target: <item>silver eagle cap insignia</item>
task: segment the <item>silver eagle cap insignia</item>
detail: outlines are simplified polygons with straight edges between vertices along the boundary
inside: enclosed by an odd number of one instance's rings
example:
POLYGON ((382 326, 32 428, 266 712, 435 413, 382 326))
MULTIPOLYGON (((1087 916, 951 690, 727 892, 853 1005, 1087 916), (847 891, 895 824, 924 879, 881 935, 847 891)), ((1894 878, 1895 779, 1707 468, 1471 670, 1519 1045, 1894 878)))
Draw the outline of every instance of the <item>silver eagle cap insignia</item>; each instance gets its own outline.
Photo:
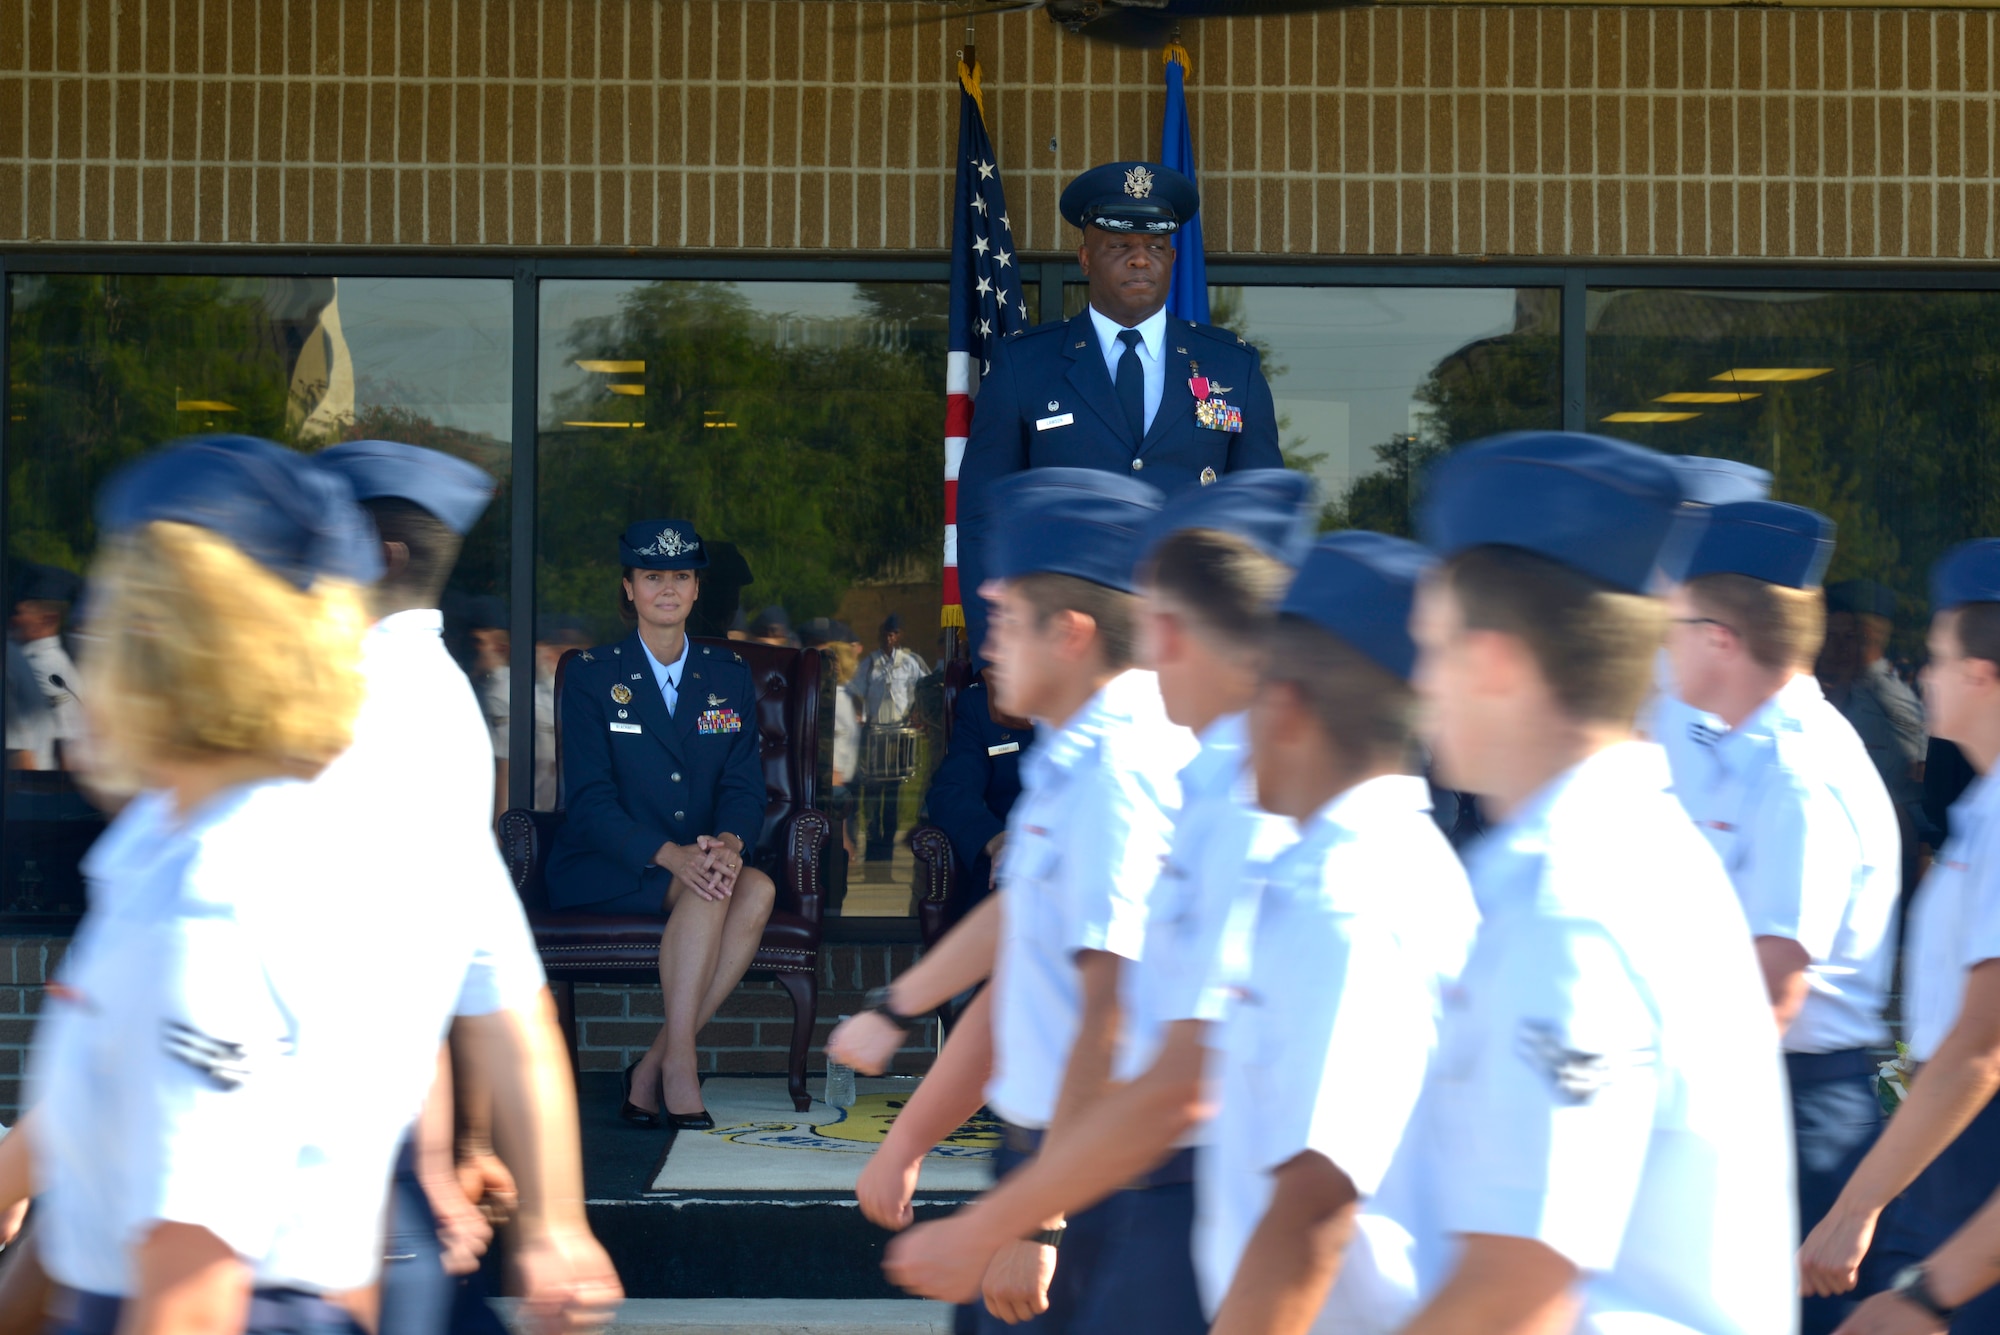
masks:
POLYGON ((1153 189, 1154 177, 1148 168, 1142 165, 1135 165, 1126 172, 1123 187, 1125 194, 1136 199, 1143 199, 1149 196, 1153 189))

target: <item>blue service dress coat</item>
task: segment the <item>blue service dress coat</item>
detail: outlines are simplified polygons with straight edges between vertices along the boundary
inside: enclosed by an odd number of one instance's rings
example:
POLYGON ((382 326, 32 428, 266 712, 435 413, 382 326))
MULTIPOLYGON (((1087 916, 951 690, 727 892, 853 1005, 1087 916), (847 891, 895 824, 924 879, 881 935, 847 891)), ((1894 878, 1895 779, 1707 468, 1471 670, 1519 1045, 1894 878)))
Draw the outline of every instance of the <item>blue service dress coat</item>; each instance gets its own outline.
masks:
POLYGON ((991 868, 983 853, 988 842, 1005 829, 1006 819, 1020 793, 1020 763, 1034 746, 1034 730, 1007 728, 993 718, 983 679, 976 677, 957 693, 948 752, 934 771, 926 798, 927 818, 948 836, 959 865, 974 879, 962 902, 968 906, 985 896, 991 868))
POLYGON ((636 632, 618 645, 589 649, 567 664, 562 687, 560 743, 566 815, 549 856, 545 876, 551 907, 599 911, 657 911, 671 878, 652 858, 664 843, 690 844, 700 835, 736 834, 750 851, 760 838, 766 802, 753 676, 739 654, 709 645, 692 644, 671 716, 636 632))
POLYGON ((1002 339, 982 381, 958 481, 956 554, 969 640, 976 653, 984 635, 985 607, 977 592, 984 573, 992 485, 1006 475, 1036 466, 1085 467, 1130 474, 1168 493, 1239 470, 1283 467, 1272 395, 1256 349, 1227 329, 1169 317, 1166 328, 1164 389, 1160 405, 1142 441, 1133 441, 1087 310, 1064 322, 1043 325, 1002 339), (1198 374, 1210 381, 1210 394, 1241 410, 1241 431, 1207 428, 1197 420, 1192 381, 1198 374))

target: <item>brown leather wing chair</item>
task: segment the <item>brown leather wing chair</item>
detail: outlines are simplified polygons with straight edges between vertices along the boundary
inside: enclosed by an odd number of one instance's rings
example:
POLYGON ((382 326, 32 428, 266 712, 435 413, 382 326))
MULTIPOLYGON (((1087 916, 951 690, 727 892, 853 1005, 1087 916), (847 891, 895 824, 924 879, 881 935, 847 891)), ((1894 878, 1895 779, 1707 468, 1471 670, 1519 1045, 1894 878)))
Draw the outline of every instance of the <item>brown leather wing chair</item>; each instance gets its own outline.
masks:
MULTIPOLYGON (((831 830, 830 820, 815 808, 822 662, 820 652, 733 641, 696 640, 741 654, 757 683, 757 718, 767 790, 766 818, 751 862, 771 875, 778 893, 750 973, 775 979, 791 997, 793 1014, 788 1063, 788 1089, 797 1111, 807 1111, 806 1064, 815 1024, 821 931, 821 858, 831 830)), ((541 873, 565 812, 515 809, 503 813, 498 829, 503 853, 524 905, 574 1059, 577 1041, 573 990, 577 982, 645 983, 658 981, 659 919, 551 911, 541 873)), ((562 676, 578 650, 570 650, 558 663, 556 736, 561 737, 562 676)), ((558 745, 558 792, 562 761, 558 745)))
MULTIPOLYGON (((907 835, 914 862, 912 892, 923 945, 928 950, 964 912, 957 900, 959 888, 971 873, 959 866, 951 843, 943 828, 922 823, 907 835)), ((947 663, 942 680, 942 745, 948 748, 958 694, 973 677, 975 668, 967 661, 955 659, 947 663)))

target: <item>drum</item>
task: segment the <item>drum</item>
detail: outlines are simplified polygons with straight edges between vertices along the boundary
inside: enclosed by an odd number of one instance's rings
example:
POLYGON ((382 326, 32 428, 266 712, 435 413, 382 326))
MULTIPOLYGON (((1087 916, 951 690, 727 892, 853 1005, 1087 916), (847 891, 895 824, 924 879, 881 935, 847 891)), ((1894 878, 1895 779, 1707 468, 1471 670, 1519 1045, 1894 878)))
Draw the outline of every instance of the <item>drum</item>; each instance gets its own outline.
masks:
POLYGON ((865 725, 862 730, 860 772, 863 779, 873 782, 900 782, 913 778, 919 766, 921 729, 898 724, 894 725, 865 725))

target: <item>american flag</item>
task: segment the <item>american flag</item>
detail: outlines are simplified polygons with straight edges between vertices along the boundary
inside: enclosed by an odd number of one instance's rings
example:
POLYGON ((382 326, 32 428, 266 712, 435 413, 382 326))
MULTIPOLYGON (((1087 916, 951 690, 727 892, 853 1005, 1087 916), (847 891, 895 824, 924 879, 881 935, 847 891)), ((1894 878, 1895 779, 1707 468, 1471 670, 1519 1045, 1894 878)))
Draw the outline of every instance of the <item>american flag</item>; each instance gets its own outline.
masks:
POLYGON ((1027 324, 1028 313, 996 159, 984 122, 978 64, 959 63, 961 93, 953 216, 953 251, 950 284, 947 384, 943 625, 965 627, 957 567, 957 482, 980 382, 999 338, 1027 324))

